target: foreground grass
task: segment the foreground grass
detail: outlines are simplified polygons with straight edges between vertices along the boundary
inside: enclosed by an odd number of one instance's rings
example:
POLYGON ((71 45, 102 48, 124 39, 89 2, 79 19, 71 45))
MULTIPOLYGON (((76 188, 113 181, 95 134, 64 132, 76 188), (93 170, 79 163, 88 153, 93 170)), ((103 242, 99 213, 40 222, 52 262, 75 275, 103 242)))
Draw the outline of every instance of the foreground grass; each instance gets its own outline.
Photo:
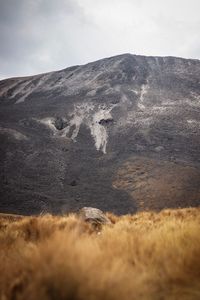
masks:
POLYGON ((153 299, 200 299, 200 208, 191 208, 176 210, 165 210, 159 213, 144 212, 131 216, 118 217, 108 214, 113 225, 106 225, 98 230, 78 219, 76 215, 57 217, 49 215, 37 217, 14 218, 10 216, 6 217, 0 216, 0 300, 37 299, 85 299, 89 300, 102 299, 153 299))

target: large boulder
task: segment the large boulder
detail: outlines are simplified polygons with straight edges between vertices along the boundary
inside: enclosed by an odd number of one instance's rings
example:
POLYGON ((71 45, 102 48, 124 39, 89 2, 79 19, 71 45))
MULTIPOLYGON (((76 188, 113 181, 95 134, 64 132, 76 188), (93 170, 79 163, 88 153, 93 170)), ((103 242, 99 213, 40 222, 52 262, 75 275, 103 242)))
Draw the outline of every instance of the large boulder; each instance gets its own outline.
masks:
POLYGON ((95 225, 111 224, 111 222, 101 210, 96 208, 88 207, 84 207, 79 211, 79 215, 83 220, 92 224, 95 225))

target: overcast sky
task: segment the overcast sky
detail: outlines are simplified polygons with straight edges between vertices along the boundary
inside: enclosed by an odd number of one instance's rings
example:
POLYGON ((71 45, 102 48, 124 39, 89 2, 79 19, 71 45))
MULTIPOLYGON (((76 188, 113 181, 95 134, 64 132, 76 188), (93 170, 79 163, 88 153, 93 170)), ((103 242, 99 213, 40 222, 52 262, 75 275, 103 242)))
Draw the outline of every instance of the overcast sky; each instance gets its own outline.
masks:
POLYGON ((160 56, 177 56, 200 59, 200 0, 0 0, 0 79, 15 76, 21 76, 61 69, 73 65, 82 64, 102 58, 124 53, 160 56))

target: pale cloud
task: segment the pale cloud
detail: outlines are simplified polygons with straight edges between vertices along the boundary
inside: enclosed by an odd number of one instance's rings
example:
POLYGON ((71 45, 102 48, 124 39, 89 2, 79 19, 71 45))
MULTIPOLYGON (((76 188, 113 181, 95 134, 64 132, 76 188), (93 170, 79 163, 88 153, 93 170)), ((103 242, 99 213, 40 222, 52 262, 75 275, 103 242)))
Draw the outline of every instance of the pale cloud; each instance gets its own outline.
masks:
POLYGON ((200 0, 194 0, 71 0, 0 0, 0 38, 1 42, 0 53, 0 78, 12 76, 26 75, 60 69, 73 65, 81 64, 109 56, 126 53, 161 56, 177 56, 200 59, 200 44, 199 40, 200 22, 200 0))

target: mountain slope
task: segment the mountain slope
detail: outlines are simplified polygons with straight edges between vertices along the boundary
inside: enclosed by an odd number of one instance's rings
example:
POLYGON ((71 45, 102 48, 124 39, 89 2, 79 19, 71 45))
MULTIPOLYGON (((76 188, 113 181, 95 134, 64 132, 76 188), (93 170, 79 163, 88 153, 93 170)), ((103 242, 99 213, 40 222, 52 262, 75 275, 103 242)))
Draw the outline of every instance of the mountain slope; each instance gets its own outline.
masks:
POLYGON ((0 120, 1 188, 1 196, 0 211, 28 214, 44 211, 58 213, 76 209, 85 206, 93 206, 119 213, 133 212, 138 209, 195 206, 200 204, 200 139, 199 135, 200 123, 200 61, 169 57, 148 57, 126 54, 101 60, 82 66, 76 66, 56 72, 21 78, 16 78, 0 81, 0 120))

